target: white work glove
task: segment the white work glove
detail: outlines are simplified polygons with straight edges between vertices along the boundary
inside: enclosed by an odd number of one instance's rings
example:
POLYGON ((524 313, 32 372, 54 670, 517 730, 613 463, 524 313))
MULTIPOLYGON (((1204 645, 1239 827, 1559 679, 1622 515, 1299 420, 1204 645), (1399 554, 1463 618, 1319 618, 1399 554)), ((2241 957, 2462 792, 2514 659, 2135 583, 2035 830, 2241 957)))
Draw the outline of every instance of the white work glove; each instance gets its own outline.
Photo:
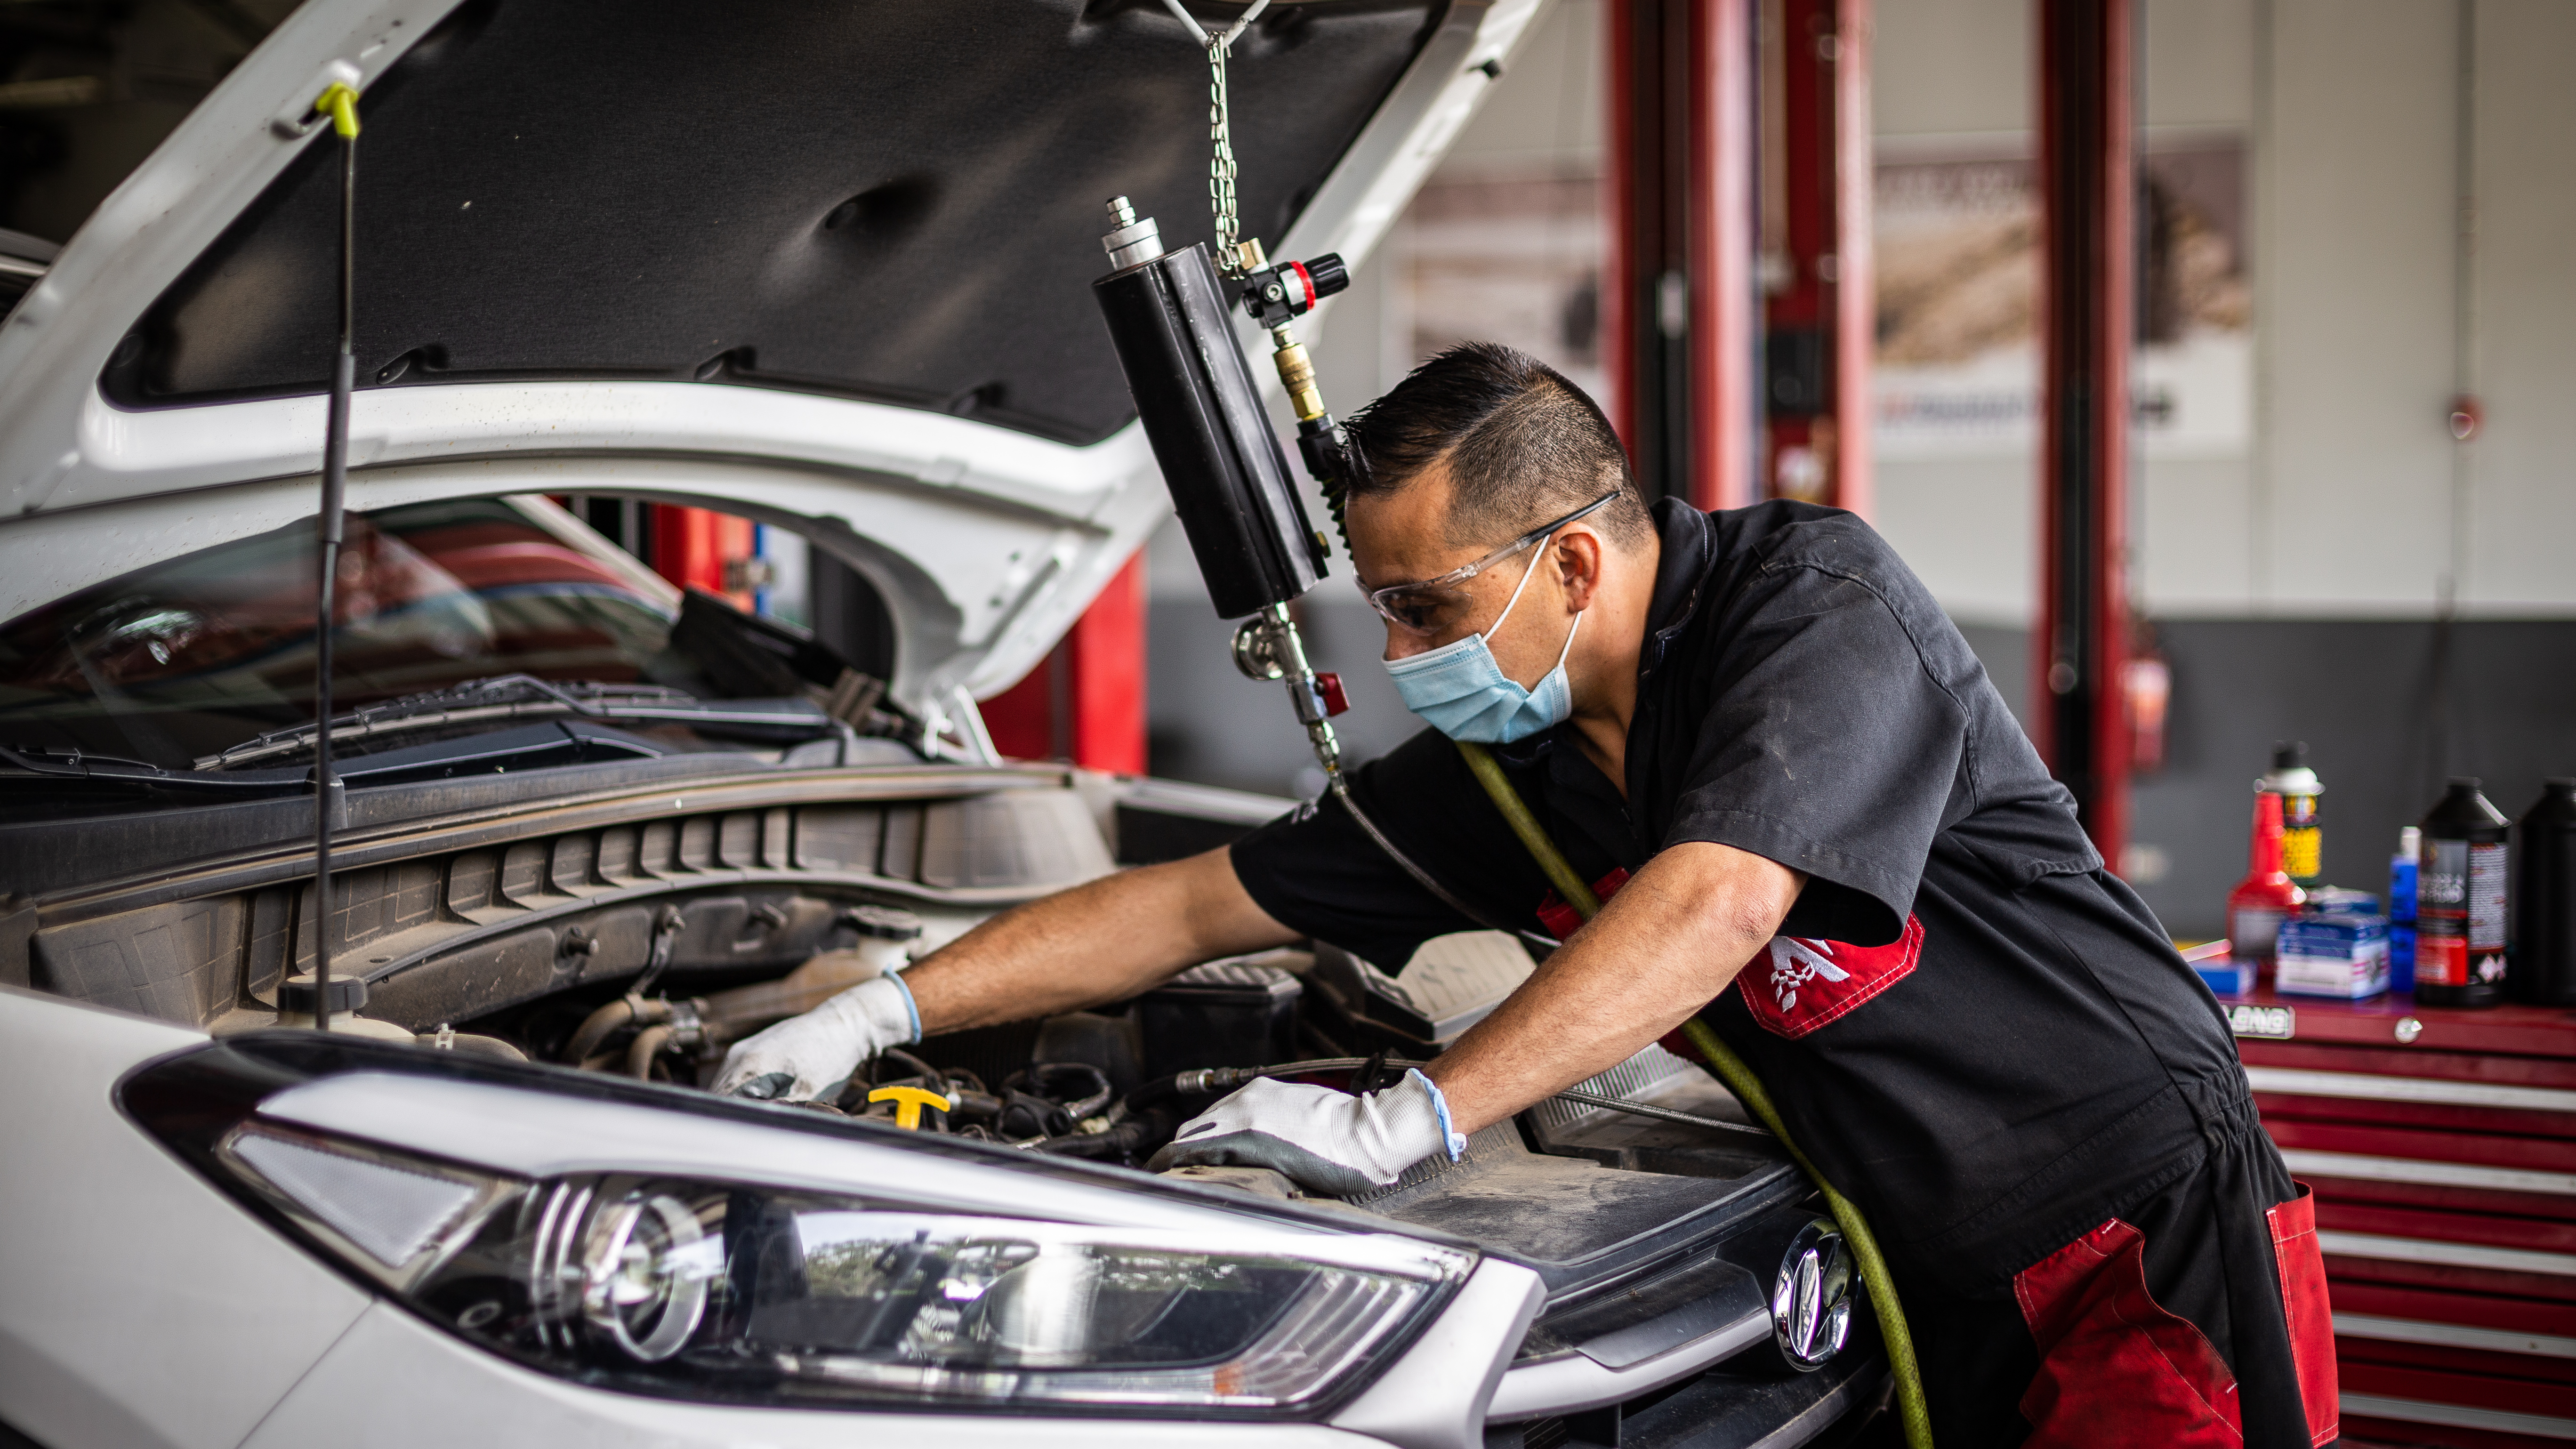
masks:
POLYGON ((1371 1095, 1356 1096, 1324 1087, 1258 1079, 1181 1126, 1174 1139, 1149 1161, 1151 1170, 1190 1165, 1262 1166, 1278 1170, 1309 1190, 1350 1198, 1394 1182, 1408 1167, 1438 1152, 1455 1161, 1463 1152, 1467 1139, 1451 1130, 1447 1103, 1437 1087, 1418 1070, 1410 1070, 1399 1084, 1371 1095))
POLYGON ((899 975, 888 973, 838 994, 807 1013, 776 1024, 732 1046, 713 1087, 717 1094, 776 1100, 806 1100, 847 1079, 862 1062, 889 1047, 919 1041, 921 1030, 917 1007, 899 975))

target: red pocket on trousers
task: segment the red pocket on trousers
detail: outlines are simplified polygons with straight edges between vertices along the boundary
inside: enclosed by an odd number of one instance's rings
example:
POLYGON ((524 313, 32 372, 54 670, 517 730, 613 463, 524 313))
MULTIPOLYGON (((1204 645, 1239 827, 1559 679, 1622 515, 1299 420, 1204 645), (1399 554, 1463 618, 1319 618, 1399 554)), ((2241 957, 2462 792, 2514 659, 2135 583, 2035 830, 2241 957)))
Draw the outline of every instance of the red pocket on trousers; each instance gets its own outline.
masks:
POLYGON ((2312 1188, 2297 1182, 2298 1196, 2267 1211, 2289 1331, 2292 1354, 2313 1446, 2331 1444, 2339 1435, 2339 1384, 2329 1297, 2316 1230, 2312 1188))
POLYGON ((2034 1429, 2024 1449, 2237 1449, 2243 1445, 2236 1378, 2198 1327, 2156 1303, 2144 1280, 2144 1234, 2116 1217, 2017 1275, 2013 1286, 2042 1362, 2018 1408, 2034 1429))

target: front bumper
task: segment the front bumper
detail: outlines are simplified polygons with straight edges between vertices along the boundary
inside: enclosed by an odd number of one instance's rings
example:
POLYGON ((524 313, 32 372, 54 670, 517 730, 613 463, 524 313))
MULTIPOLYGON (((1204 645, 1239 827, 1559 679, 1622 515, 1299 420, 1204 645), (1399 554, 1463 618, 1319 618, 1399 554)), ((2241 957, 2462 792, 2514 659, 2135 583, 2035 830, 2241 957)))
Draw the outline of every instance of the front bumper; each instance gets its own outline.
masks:
POLYGON ((732 1407, 656 1400, 587 1388, 526 1370, 460 1342, 388 1303, 372 1305, 263 1421, 240 1449, 337 1449, 358 1442, 376 1449, 590 1449, 627 1449, 642 1443, 661 1449, 845 1449, 859 1441, 877 1449, 1008 1449, 1040 1441, 1072 1449, 1173 1449, 1219 1442, 1250 1449, 1374 1449, 1382 1441, 1328 1425, 992 1415, 868 1413, 732 1407))
MULTIPOLYGON (((1677 1322, 1648 1354, 1610 1354, 1616 1367, 1576 1351, 1507 1367, 1546 1295, 1539 1273, 1489 1256, 1440 1315, 1366 1390, 1318 1424, 1121 1417, 830 1411, 679 1402, 599 1389, 535 1372, 475 1348, 355 1286, 246 1213, 134 1129, 111 1098, 117 1080, 139 1063, 204 1041, 202 1035, 29 993, 0 990, 0 1088, 30 1108, 11 1128, 5 1206, 14 1290, 0 1301, 0 1419, 56 1449, 129 1442, 185 1449, 348 1443, 354 1425, 369 1443, 529 1445, 672 1443, 845 1446, 856 1431, 874 1444, 1091 1443, 1393 1443, 1408 1449, 1466 1449, 1518 1440, 1516 1425, 1608 1409, 1687 1423, 1694 1437, 1731 1426, 1760 1431, 1708 1443, 1802 1444, 1856 1402, 1877 1362, 1857 1349, 1826 1373, 1766 1384, 1708 1370, 1768 1334, 1767 1318, 1736 1311, 1677 1322)), ((449 1125, 478 1131, 485 1152, 511 1135, 509 1117, 477 1113, 449 1125)), ((321 1115, 322 1098, 366 1096, 365 1083, 345 1078, 304 1104, 321 1115)), ((404 1103, 411 1131, 432 1130, 419 1099, 404 1103)))

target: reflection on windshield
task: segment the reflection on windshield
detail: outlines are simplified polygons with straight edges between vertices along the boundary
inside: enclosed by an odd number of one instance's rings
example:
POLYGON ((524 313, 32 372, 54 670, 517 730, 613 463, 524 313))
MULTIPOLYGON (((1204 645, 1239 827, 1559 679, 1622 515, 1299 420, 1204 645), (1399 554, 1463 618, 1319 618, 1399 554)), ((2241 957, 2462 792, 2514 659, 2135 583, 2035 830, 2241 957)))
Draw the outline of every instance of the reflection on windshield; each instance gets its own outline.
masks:
MULTIPOLYGON (((73 747, 179 767, 247 736, 312 718, 316 648, 313 533, 308 520, 147 568, 80 592, 0 627, 0 743, 21 747, 73 747)), ((671 611, 604 563, 563 542, 509 500, 469 500, 350 515, 335 604, 335 707, 346 709, 500 673, 617 683, 655 680, 671 627, 671 611)))

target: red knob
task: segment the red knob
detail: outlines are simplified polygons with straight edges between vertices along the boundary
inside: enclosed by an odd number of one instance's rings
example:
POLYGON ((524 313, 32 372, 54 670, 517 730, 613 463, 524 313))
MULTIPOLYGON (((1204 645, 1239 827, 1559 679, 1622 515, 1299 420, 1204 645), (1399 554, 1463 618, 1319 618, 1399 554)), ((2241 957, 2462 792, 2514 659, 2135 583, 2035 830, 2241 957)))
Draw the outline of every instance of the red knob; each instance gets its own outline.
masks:
POLYGON ((1348 709, 1348 703, 1339 675, 1333 672, 1319 672, 1316 677, 1318 688, 1322 696, 1327 717, 1337 716, 1348 709))

